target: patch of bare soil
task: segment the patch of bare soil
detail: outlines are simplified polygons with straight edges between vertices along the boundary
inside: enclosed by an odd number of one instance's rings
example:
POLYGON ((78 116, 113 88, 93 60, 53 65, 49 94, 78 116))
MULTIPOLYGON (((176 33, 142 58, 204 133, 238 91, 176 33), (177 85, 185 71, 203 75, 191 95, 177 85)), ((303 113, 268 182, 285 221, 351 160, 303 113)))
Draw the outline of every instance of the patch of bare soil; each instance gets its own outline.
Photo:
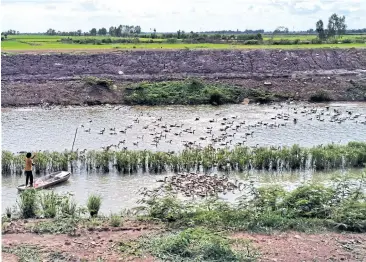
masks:
POLYGON ((366 261, 366 234, 340 234, 334 233, 308 234, 296 232, 287 232, 271 235, 267 235, 243 233, 238 233, 231 236, 234 238, 240 238, 252 240, 253 245, 258 248, 261 254, 260 261, 277 262, 313 261, 356 261, 366 261))
MULTIPOLYGON (((153 261, 151 257, 147 257, 139 258, 128 254, 124 255, 118 250, 118 245, 120 241, 127 242, 154 231, 159 231, 158 227, 153 225, 130 221, 126 222, 122 227, 111 227, 106 225, 97 227, 93 230, 86 228, 80 228, 73 235, 63 234, 39 234, 31 233, 29 229, 33 221, 26 222, 18 221, 11 224, 7 233, 2 235, 2 247, 16 248, 20 246, 32 246, 36 245, 42 257, 43 261, 54 261, 50 255, 61 254, 65 261, 97 261, 98 258, 104 261, 153 261)), ((2 252, 3 261, 18 261, 17 255, 2 252)))

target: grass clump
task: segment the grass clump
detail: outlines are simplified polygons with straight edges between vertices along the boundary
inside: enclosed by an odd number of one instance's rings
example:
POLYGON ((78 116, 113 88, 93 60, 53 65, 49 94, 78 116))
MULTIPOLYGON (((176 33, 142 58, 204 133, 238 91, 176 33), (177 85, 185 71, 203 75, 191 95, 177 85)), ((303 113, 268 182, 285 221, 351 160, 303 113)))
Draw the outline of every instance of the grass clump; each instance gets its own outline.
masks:
POLYGON ((110 219, 110 225, 113 227, 119 227, 121 224, 122 223, 122 219, 120 215, 116 214, 111 214, 110 219))
POLYGON ((87 207, 91 216, 92 217, 98 216, 96 215, 98 214, 101 204, 101 197, 97 195, 90 195, 87 202, 87 207))
POLYGON ((234 241, 227 238, 222 235, 201 227, 196 228, 189 228, 177 233, 169 234, 150 239, 147 244, 149 252, 153 255, 161 259, 171 261, 255 261, 258 255, 254 251, 246 253, 234 250, 232 247, 234 241))

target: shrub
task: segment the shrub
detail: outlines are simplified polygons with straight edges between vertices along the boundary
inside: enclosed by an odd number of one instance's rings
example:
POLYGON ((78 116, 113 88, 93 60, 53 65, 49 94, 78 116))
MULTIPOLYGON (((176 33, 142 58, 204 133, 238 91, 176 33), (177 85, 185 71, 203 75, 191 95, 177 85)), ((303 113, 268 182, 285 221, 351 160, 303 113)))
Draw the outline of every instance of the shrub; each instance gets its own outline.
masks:
POLYGON ((44 193, 40 194, 39 200, 40 198, 40 205, 42 209, 42 212, 45 218, 52 218, 56 217, 59 204, 59 199, 57 195, 52 191, 48 192, 42 192, 44 193))
POLYGON ((217 105, 221 105, 223 102, 223 94, 218 90, 213 90, 212 92, 211 90, 210 99, 210 104, 217 105))
POLYGON ((33 218, 37 215, 36 214, 39 209, 37 195, 37 193, 35 189, 29 189, 20 193, 19 200, 18 198, 17 202, 20 212, 20 216, 23 218, 33 218))
POLYGON ((258 45, 259 44, 259 40, 247 40, 243 43, 246 45, 258 45))
POLYGON ((175 38, 170 38, 166 40, 168 44, 169 43, 172 44, 177 43, 177 39, 175 38))
POLYGON ((333 203, 332 202, 333 198, 335 194, 335 190, 319 185, 305 185, 299 187, 285 197, 283 201, 283 206, 291 210, 292 214, 296 217, 324 218, 328 218, 330 215, 330 208, 333 203))
POLYGON ((319 39, 319 38, 315 38, 311 40, 311 43, 314 44, 322 44, 322 40, 319 39))
POLYGON ((95 86, 95 85, 100 86, 107 88, 109 88, 113 85, 113 81, 109 79, 105 79, 94 77, 86 77, 84 80, 86 84, 90 85, 95 86))
POLYGON ((90 214, 92 217, 97 216, 98 213, 101 205, 101 197, 97 195, 90 195, 88 199, 87 205, 88 211, 89 209, 90 214))
POLYGON ((345 44, 348 43, 353 43, 352 39, 342 39, 341 42, 345 44))
POLYGON ((314 94, 310 96, 309 100, 312 102, 327 102, 332 100, 329 94, 328 93, 328 92, 321 90, 323 91, 318 91, 314 94))

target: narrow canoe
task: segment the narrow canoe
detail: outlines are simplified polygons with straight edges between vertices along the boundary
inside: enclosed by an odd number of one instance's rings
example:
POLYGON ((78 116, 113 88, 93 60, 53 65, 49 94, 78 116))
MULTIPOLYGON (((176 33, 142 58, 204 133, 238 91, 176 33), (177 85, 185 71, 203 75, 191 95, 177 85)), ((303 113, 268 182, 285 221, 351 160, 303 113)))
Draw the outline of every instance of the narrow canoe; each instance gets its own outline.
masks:
MULTIPOLYGON (((62 183, 66 181, 70 178, 71 174, 70 172, 66 171, 59 171, 47 175, 40 178, 35 181, 34 182, 34 189, 43 189, 62 183)), ((24 183, 16 188, 20 191, 23 191, 29 189, 33 189, 29 187, 26 187, 24 183)))

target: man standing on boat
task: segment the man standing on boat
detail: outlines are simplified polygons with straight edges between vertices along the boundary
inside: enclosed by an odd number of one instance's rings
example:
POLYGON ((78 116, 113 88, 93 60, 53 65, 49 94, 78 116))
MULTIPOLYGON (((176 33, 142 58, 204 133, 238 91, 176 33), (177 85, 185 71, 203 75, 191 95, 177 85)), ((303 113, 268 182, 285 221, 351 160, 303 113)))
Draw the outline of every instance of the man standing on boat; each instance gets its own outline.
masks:
POLYGON ((26 187, 28 187, 28 180, 30 180, 30 187, 33 187, 33 181, 32 166, 34 166, 33 160, 36 155, 35 153, 34 153, 33 157, 31 153, 27 153, 25 163, 25 167, 26 183, 26 187))

